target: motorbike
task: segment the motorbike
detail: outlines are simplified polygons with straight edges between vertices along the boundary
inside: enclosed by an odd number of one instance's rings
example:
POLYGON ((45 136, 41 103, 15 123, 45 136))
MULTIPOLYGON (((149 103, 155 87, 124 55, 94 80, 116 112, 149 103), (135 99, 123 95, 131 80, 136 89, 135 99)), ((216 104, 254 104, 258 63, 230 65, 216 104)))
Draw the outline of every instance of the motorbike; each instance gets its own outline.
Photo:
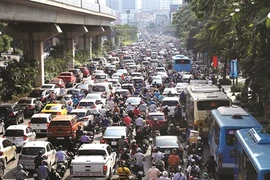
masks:
POLYGON ((171 178, 176 174, 177 170, 178 167, 176 166, 170 166, 169 169, 169 173, 170 171, 169 177, 171 178))
POLYGON ((215 174, 213 173, 209 173, 209 180, 215 180, 215 174))
POLYGON ((95 134, 99 134, 100 132, 100 127, 97 123, 94 128, 95 132, 95 134))
POLYGON ((56 170, 58 174, 62 177, 63 177, 67 169, 67 166, 64 162, 60 161, 56 163, 56 170))

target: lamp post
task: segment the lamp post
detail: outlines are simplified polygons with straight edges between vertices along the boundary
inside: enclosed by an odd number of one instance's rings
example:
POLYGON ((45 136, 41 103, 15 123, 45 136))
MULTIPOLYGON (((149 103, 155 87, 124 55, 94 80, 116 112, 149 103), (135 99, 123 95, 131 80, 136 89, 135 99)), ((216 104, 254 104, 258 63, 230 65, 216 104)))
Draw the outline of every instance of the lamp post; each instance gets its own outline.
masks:
POLYGON ((129 25, 129 18, 130 10, 126 10, 127 18, 127 25, 129 25))

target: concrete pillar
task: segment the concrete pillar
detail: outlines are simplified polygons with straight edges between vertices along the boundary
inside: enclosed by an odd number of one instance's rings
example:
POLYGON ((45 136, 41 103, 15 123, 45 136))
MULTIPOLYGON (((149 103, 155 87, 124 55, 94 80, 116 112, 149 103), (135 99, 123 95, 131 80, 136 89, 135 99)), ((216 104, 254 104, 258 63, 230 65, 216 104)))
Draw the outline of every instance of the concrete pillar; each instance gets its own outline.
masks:
POLYGON ((35 58, 38 62, 38 65, 37 70, 38 68, 38 73, 35 79, 35 86, 40 86, 44 84, 44 57, 43 55, 44 51, 43 53, 44 48, 43 45, 43 41, 34 41, 34 60, 35 58))
POLYGON ((75 58, 74 60, 75 56, 75 47, 74 38, 67 38, 66 43, 67 43, 66 46, 67 49, 69 54, 71 54, 72 58, 73 56, 72 60, 68 65, 68 66, 70 69, 74 68, 75 64, 75 58))

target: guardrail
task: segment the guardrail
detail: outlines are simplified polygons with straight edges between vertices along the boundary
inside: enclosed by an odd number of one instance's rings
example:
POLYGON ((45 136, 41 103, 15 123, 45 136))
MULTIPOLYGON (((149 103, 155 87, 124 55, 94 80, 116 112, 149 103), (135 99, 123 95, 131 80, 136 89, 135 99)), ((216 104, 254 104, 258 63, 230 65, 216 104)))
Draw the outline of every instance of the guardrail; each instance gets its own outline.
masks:
POLYGON ((115 11, 110 8, 105 6, 101 6, 100 4, 93 2, 93 0, 50 0, 53 1, 58 2, 64 4, 77 7, 88 10, 101 13, 110 15, 115 16, 115 11))

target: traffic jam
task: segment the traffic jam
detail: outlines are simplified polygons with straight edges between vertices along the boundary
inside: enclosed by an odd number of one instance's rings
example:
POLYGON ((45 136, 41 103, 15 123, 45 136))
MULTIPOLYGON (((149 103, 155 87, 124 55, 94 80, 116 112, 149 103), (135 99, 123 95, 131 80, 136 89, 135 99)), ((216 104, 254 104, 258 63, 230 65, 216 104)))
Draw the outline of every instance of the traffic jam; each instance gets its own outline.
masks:
POLYGON ((204 63, 198 60, 193 53, 182 48, 178 39, 170 36, 151 34, 142 35, 139 41, 112 51, 104 57, 95 57, 84 66, 71 69, 61 73, 55 78, 30 92, 28 96, 22 98, 15 104, 0 104, 1 125, 0 130, 3 134, 1 139, 0 160, 2 179, 15 179, 20 177, 24 179, 53 180, 63 179, 80 180, 114 179, 161 180, 197 180, 232 179, 235 173, 244 173, 239 170, 235 171, 237 154, 236 141, 237 130, 254 128, 253 133, 262 126, 241 107, 232 106, 230 99, 218 83, 216 78, 204 63), (9 164, 15 162, 15 168, 8 170, 9 164))

